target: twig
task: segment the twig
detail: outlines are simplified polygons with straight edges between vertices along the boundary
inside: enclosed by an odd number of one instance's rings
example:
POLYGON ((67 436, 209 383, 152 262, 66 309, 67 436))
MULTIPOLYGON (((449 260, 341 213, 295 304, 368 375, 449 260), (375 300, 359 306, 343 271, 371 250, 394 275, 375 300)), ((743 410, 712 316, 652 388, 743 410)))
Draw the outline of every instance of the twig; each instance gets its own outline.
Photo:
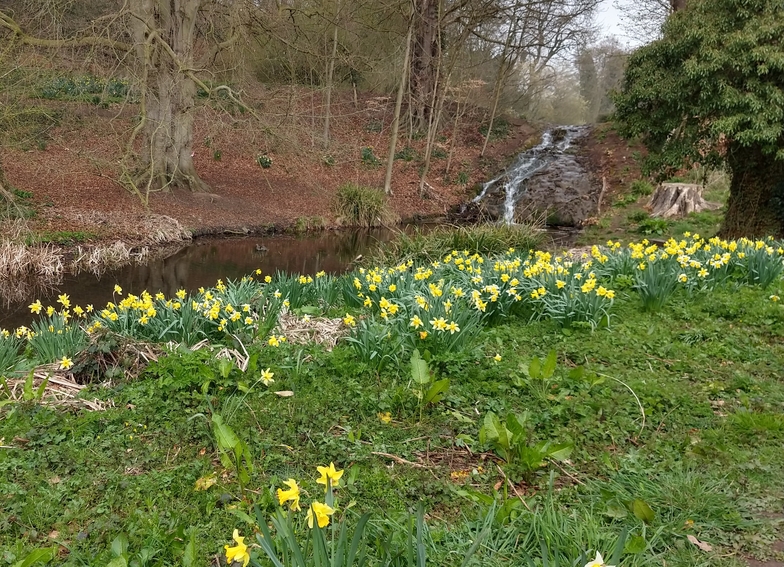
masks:
POLYGON ((411 462, 401 457, 391 454, 383 452, 371 452, 371 454, 388 458, 398 463, 408 465, 417 468, 422 468, 427 469, 431 467, 429 467, 420 463, 411 462))
POLYGON ((646 418, 644 408, 634 390, 624 382, 614 377, 597 372, 596 374, 603 377, 611 379, 617 382, 622 385, 630 391, 637 403, 642 415, 642 422, 640 432, 638 433, 638 437, 641 435, 646 423, 646 418))
POLYGON ((513 483, 509 479, 500 466, 500 465, 496 464, 498 470, 508 485, 512 490, 521 502, 530 513, 531 510, 528 505, 513 483))
POLYGON ((560 465, 556 460, 552 459, 548 459, 551 463, 555 464, 555 466, 559 468, 563 473, 577 483, 584 486, 586 484, 571 474, 560 465))

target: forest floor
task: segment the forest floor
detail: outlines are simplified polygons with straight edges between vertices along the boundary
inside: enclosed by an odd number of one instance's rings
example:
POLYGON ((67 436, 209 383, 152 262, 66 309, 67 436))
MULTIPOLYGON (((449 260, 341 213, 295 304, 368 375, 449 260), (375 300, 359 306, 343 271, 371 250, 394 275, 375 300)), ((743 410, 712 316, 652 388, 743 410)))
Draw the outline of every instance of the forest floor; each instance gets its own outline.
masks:
MULTIPOLYGON (((333 204, 338 187, 347 182, 382 188, 393 106, 388 98, 365 95, 356 100, 346 92, 334 103, 330 145, 323 148, 320 121, 306 92, 293 102, 282 92, 270 92, 266 125, 206 104, 197 115, 194 154, 197 171, 213 190, 209 193, 192 193, 179 190, 149 194, 149 205, 117 183, 124 141, 131 126, 135 109, 113 104, 106 108, 79 101, 32 101, 52 118, 46 125, 35 124, 3 149, 3 164, 10 185, 27 197, 35 212, 29 227, 54 242, 123 240, 134 245, 147 241, 151 214, 171 216, 194 235, 279 231, 295 227, 301 230, 340 226, 333 204), (264 154, 272 160, 271 168, 261 168, 256 158, 264 154)), ((500 171, 515 155, 538 142, 541 128, 520 120, 498 121, 485 155, 481 156, 483 115, 466 113, 457 124, 437 140, 424 194, 420 194, 419 183, 425 140, 400 140, 397 146, 400 158, 395 161, 390 207, 397 218, 405 221, 442 216, 475 196, 479 184, 500 171)), ((629 147, 613 133, 603 129, 591 136, 586 148, 595 180, 608 179, 609 195, 620 192, 640 173, 629 147)))

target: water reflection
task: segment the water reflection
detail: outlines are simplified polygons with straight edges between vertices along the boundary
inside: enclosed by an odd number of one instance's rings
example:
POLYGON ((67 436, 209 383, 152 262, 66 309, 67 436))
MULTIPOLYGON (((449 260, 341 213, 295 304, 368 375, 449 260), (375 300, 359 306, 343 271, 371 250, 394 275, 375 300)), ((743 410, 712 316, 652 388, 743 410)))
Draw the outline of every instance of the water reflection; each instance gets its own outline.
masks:
MULTIPOLYGON (((233 239, 211 239, 199 240, 166 259, 152 261, 143 266, 129 266, 105 273, 100 277, 87 273, 64 275, 62 283, 42 296, 39 290, 38 295, 45 304, 54 302, 56 294, 65 293, 69 295, 73 304, 103 306, 112 299, 112 287, 118 283, 125 293, 139 294, 144 290, 155 293, 161 290, 168 298, 181 288, 190 291, 214 285, 218 279, 237 279, 259 268, 265 274, 273 274, 276 270, 313 275, 317 272, 342 273, 359 254, 365 254, 377 244, 392 239, 397 232, 386 228, 360 231, 327 232, 304 238, 282 236, 233 239)), ((36 297, 29 296, 12 302, 0 312, 0 328, 13 328, 31 322, 31 316, 27 307, 36 297)))

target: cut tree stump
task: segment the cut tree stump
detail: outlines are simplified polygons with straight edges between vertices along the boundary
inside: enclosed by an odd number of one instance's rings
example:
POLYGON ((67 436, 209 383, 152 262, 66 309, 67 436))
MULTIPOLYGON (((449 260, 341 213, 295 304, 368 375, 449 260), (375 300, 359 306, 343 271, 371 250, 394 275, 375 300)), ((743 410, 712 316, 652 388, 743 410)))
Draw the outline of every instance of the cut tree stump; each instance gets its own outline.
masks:
POLYGON ((715 210, 721 208, 721 204, 706 201, 702 196, 703 185, 680 183, 662 183, 652 195, 649 205, 652 217, 670 218, 675 217, 684 217, 691 213, 707 210, 715 210))

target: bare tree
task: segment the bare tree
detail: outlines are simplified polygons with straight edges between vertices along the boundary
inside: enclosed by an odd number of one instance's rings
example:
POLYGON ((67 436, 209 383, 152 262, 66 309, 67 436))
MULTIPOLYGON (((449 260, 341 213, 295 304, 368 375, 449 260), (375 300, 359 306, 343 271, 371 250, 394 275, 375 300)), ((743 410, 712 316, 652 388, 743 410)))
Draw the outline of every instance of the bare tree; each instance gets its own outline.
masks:
POLYGON ((112 38, 112 28, 106 26, 103 33, 51 39, 30 35, 7 13, 0 11, 0 29, 23 44, 52 49, 89 47, 106 49, 119 59, 126 59, 130 54, 129 72, 135 72, 140 100, 138 122, 129 137, 121 182, 146 202, 151 192, 177 187, 197 191, 204 191, 209 188, 200 178, 193 165, 193 115, 198 87, 208 95, 221 91, 237 103, 242 104, 232 90, 222 84, 211 88, 197 74, 208 68, 221 50, 232 45, 238 39, 243 2, 239 0, 224 2, 216 0, 138 0, 126 3, 107 20, 113 23, 126 22, 118 28, 130 29, 130 37, 112 38), (138 139, 143 139, 142 152, 136 153, 138 139))
POLYGON ((614 0, 613 5, 621 13, 621 26, 627 36, 634 39, 638 43, 646 43, 661 37, 661 29, 668 16, 679 8, 681 4, 685 5, 685 0, 614 0))

